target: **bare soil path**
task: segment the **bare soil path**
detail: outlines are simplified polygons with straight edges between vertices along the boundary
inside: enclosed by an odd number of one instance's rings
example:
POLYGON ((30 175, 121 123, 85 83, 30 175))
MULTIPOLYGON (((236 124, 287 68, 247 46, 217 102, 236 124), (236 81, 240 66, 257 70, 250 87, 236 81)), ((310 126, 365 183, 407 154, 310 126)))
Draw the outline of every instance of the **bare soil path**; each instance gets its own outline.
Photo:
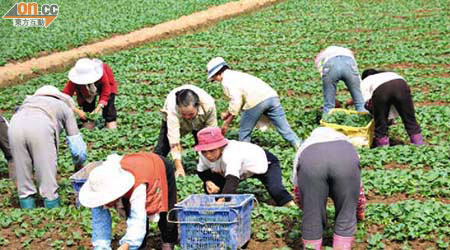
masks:
POLYGON ((150 27, 141 29, 124 35, 115 36, 115 37, 69 50, 31 59, 27 61, 7 64, 0 68, 0 87, 24 82, 24 81, 46 73, 59 71, 74 63, 78 58, 96 56, 138 46, 143 44, 194 31, 213 24, 221 20, 229 18, 246 13, 283 1, 284 0, 241 0, 236 2, 232 2, 218 6, 212 7, 206 10, 198 12, 150 27))

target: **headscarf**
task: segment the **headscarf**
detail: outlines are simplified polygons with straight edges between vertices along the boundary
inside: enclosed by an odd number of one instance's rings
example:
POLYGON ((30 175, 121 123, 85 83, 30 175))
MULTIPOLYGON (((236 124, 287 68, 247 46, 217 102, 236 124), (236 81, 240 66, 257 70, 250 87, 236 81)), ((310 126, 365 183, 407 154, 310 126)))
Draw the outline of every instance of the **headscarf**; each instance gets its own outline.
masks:
MULTIPOLYGON (((71 109, 75 107, 75 104, 72 98, 68 95, 60 91, 55 87, 51 85, 45 85, 38 89, 37 89, 33 95, 34 96, 51 96, 56 98, 62 101, 71 108, 71 109)), ((27 96, 25 100, 30 97, 32 96, 27 96)))

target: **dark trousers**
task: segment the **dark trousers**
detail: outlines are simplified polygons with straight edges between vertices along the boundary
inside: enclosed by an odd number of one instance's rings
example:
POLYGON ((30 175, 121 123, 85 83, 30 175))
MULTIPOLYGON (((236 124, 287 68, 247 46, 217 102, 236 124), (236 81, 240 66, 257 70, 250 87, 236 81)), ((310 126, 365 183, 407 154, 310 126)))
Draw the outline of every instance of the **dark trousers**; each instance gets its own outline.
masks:
POLYGON ((421 133, 420 127, 416 120, 414 107, 409 86, 407 84, 403 79, 396 79, 385 83, 378 87, 374 92, 372 98, 373 112, 375 123, 375 137, 378 138, 384 137, 388 135, 388 118, 391 105, 393 105, 397 110, 401 118, 407 132, 410 136, 421 133))
MULTIPOLYGON (((115 94, 111 93, 107 105, 103 108, 102 113, 102 115, 106 122, 113 122, 117 120, 117 112, 115 106, 115 94)), ((82 103, 82 108, 84 112, 90 112, 94 111, 97 105, 97 97, 95 97, 95 99, 90 103, 86 102, 86 101, 82 103)))
MULTIPOLYGON (((282 177, 281 172, 280 163, 277 157, 268 151, 266 149, 265 151, 268 162, 268 168, 267 172, 263 174, 259 174, 251 176, 251 178, 256 178, 260 180, 263 184, 270 195, 278 206, 284 205, 285 204, 293 199, 291 195, 286 190, 282 183, 282 177)), ((225 177, 219 174, 211 172, 210 170, 206 170, 209 172, 205 179, 206 180, 210 180, 217 185, 220 189, 220 194, 225 184, 225 177)), ((205 180, 204 186, 205 193, 207 193, 206 188, 205 180)))
POLYGON ((12 160, 12 156, 9 144, 8 133, 8 127, 7 122, 4 117, 0 116, 0 148, 4 154, 6 160, 8 161, 12 160))
MULTIPOLYGON (((160 129, 160 133, 159 135, 157 144, 155 148, 154 153, 158 154, 165 157, 169 154, 171 147, 170 149, 170 144, 167 135, 168 130, 167 123, 166 121, 162 120, 160 129)), ((192 133, 194 137, 195 142, 196 146, 198 144, 197 131, 193 130, 192 133)))
MULTIPOLYGON (((162 242, 167 243, 176 243, 178 238, 178 233, 177 224, 173 223, 169 223, 167 220, 167 212, 160 212, 160 219, 158 225, 161 235, 162 242)), ((164 163, 166 171, 166 175, 168 187, 168 204, 169 210, 173 208, 177 201, 177 191, 175 178, 174 173, 174 168, 172 164, 169 160, 164 157, 161 157, 164 163)), ((146 249, 149 224, 148 218, 147 220, 146 233, 142 244, 139 249, 146 249)), ((129 216, 130 212, 130 204, 128 199, 122 199, 127 217, 129 216)), ((170 219, 176 221, 176 214, 171 212, 170 219)))
POLYGON ((334 232, 338 235, 346 237, 351 237, 356 230, 356 222, 357 224, 356 211, 358 202, 361 176, 360 178, 359 158, 354 148, 349 142, 343 141, 335 141, 333 142, 318 143, 309 146, 303 151, 299 160, 297 178, 303 210, 302 225, 302 237, 307 240, 316 240, 322 238, 323 232, 326 225, 326 208, 327 198, 331 197, 334 203, 335 209, 335 221, 334 232))

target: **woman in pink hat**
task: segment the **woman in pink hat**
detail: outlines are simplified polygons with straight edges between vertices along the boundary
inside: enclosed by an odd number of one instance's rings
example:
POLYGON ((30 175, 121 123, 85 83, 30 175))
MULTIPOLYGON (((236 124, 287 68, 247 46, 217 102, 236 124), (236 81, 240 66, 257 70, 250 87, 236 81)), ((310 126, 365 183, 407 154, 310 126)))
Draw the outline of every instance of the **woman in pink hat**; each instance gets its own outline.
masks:
POLYGON ((72 96, 76 93, 78 105, 82 107, 82 110, 74 107, 74 112, 79 115, 83 122, 87 122, 86 113, 84 112, 100 113, 101 110, 106 123, 106 127, 112 129, 117 127, 116 118, 117 120, 117 113, 114 105, 115 97, 118 93, 118 84, 114 77, 114 74, 110 66, 97 59, 82 58, 78 60, 73 68, 69 72, 68 76, 69 80, 63 91, 66 94, 72 96), (101 96, 100 97, 97 105, 96 103, 97 95, 101 96))
POLYGON ((275 202, 279 206, 288 206, 295 205, 292 197, 286 190, 282 183, 280 164, 276 156, 256 145, 251 143, 225 139, 220 128, 204 128, 197 133, 198 145, 195 146, 195 150, 200 152, 199 161, 197 168, 198 174, 204 183, 205 193, 212 194, 230 194, 235 193, 240 181, 250 177, 259 179, 264 185, 275 202))

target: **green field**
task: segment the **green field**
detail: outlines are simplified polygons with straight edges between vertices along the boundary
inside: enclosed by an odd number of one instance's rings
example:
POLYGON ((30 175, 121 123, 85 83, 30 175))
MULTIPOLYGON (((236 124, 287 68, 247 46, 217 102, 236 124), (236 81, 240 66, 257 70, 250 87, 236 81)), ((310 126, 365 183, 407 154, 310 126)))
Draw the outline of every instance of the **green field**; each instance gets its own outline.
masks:
MULTIPOLYGON (((228 2, 233 0, 164 0, 136 0, 132 1, 122 0, 107 1, 103 0, 77 1, 69 0, 49 1, 40 0, 36 1, 39 5, 57 3, 59 8, 59 13, 57 17, 48 28, 14 28, 12 19, 0 20, 0 34, 1 38, 0 49, 0 66, 12 60, 26 59, 56 51, 62 51, 116 35, 126 33, 141 28, 151 26, 186 15, 228 2)), ((2 16, 17 2, 31 2, 29 1, 3 0, 0 4, 0 12, 2 16)))
MULTIPOLYGON (((403 75, 411 87, 417 117, 428 145, 420 148, 412 146, 400 120, 390 127, 389 136, 396 146, 376 149, 360 149, 362 176, 368 201, 365 221, 358 223, 355 249, 448 249, 450 238, 450 107, 449 78, 450 26, 448 1, 433 0, 429 1, 309 1, 289 0, 248 15, 224 21, 204 31, 154 43, 100 57, 112 67, 120 84, 120 94, 116 99, 119 129, 113 132, 105 130, 81 131, 89 145, 89 161, 101 160, 114 151, 123 154, 140 150, 152 150, 158 138, 160 122, 159 112, 169 91, 183 84, 195 84, 205 89, 215 98, 219 111, 226 110, 226 104, 220 85, 206 82, 206 63, 213 57, 222 55, 234 69, 257 75, 277 90, 291 125, 300 137, 305 138, 317 126, 315 119, 323 103, 320 77, 313 65, 313 59, 320 50, 331 44, 347 46, 354 51, 360 71, 369 67, 391 70, 403 75)), ((58 164, 60 191, 65 207, 60 209, 26 211, 18 209, 18 200, 15 186, 7 179, 0 179, 0 227, 0 247, 6 249, 21 248, 90 249, 90 211, 86 209, 75 210, 73 190, 68 178, 73 172, 70 153, 66 145, 60 144, 58 164)), ((248 180, 240 184, 239 192, 257 194, 260 205, 253 213, 253 234, 248 249, 300 249, 301 243, 300 225, 302 212, 296 208, 276 208, 259 181, 248 180)), ((62 89, 66 81, 67 72, 43 75, 20 85, 0 89, 0 109, 5 117, 10 118, 15 107, 42 85, 53 84, 62 89)), ((253 142, 273 152, 282 162, 284 184, 291 190, 292 184, 290 179, 295 151, 272 129, 267 132, 254 131, 253 142)), ((193 150, 187 150, 184 164, 189 177, 177 180, 179 202, 190 194, 203 192, 201 181, 195 174, 197 156, 193 150)), ((124 222, 115 216, 115 244, 124 233, 124 222)), ((337 99, 344 101, 351 97, 341 82, 337 99)), ((228 137, 236 140, 239 123, 239 118, 234 122, 228 137)), ((151 242, 158 242, 159 233, 156 225, 152 225, 151 242)), ((0 176, 7 176, 6 161, 0 161, 0 176)), ((332 229, 327 229, 324 244, 331 245, 332 229)), ((192 136, 182 139, 186 149, 194 144, 192 136)), ((333 223, 334 208, 329 204, 329 224, 333 223)), ((35 40, 41 41, 38 33, 35 40)))

